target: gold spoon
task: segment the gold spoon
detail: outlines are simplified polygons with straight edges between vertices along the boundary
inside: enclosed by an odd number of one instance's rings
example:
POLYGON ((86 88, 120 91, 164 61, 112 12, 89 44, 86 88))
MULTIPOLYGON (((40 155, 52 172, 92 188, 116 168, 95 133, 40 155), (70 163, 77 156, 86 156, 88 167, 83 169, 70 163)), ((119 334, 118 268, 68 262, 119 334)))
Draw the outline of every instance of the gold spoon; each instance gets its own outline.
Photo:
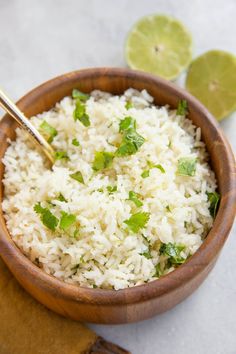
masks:
POLYGON ((54 159, 55 153, 52 147, 31 123, 19 109, 4 92, 0 89, 0 106, 16 120, 22 128, 26 130, 30 135, 38 146, 40 146, 44 153, 50 161, 52 165, 54 163, 54 159))

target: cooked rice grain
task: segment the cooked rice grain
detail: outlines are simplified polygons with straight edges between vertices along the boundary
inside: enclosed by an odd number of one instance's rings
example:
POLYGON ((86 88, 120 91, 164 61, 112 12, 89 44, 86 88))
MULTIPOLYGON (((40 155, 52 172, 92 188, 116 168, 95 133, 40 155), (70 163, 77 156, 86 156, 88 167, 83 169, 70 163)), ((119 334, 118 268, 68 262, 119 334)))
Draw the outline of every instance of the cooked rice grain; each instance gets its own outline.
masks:
MULTIPOLYGON (((38 129, 43 119, 58 130, 58 134, 51 143, 55 150, 66 151, 71 160, 57 160, 52 170, 48 169, 43 155, 33 146, 25 132, 18 127, 16 140, 11 142, 3 159, 5 170, 4 180, 5 196, 2 204, 8 228, 14 241, 26 255, 48 273, 66 282, 83 286, 120 289, 133 286, 156 279, 156 265, 165 261, 159 252, 160 244, 169 242, 186 246, 181 255, 186 258, 198 249, 213 223, 209 208, 206 192, 216 191, 215 177, 208 164, 205 145, 201 140, 201 128, 196 128, 189 119, 177 115, 167 107, 158 107, 152 104, 153 98, 144 90, 140 92, 129 88, 122 96, 115 96, 97 91, 93 91, 85 106, 91 122, 90 127, 85 127, 78 121, 74 122, 73 113, 76 104, 71 97, 66 97, 51 110, 32 118, 33 123, 38 129), (135 155, 114 159, 110 170, 94 173, 92 167, 95 151, 115 152, 117 146, 120 142, 119 121, 126 116, 131 116, 136 119, 138 132, 147 140, 135 155), (60 231, 52 232, 43 225, 32 207, 39 201, 46 207, 48 199, 53 203, 55 215, 60 216, 61 211, 76 214, 77 223, 80 225, 78 238, 72 237, 60 231), (145 229, 136 234, 128 231, 124 221, 140 209, 151 214, 145 229), (197 158, 197 169, 194 177, 185 177, 176 175, 178 159, 185 156, 197 158), (147 161, 161 165, 165 170, 164 174, 158 169, 151 169, 149 178, 142 178, 141 174, 147 167, 147 161), (127 200, 130 190, 142 195, 143 206, 138 209, 132 201, 127 200), (80 184, 68 176, 77 170, 81 171, 86 184, 80 184), (106 191, 106 186, 117 186, 117 191, 111 194, 106 191), (126 100, 132 100, 133 108, 126 110, 125 106, 126 100), (67 199, 68 203, 56 200, 60 193, 67 199), (72 144, 74 137, 81 143, 79 147, 72 144), (151 257, 147 258, 142 254, 148 251, 149 246, 151 257)), ((166 267, 164 274, 175 268, 166 267)))

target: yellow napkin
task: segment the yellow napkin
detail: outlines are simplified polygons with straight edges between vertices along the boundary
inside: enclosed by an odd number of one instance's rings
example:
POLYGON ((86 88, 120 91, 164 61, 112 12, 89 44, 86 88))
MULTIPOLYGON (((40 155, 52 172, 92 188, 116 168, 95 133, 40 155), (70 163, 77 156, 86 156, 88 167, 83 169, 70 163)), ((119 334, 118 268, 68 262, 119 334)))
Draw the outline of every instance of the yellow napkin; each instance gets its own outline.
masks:
POLYGON ((37 302, 22 289, 8 270, 0 258, 0 350, 0 354, 68 354, 97 353, 114 353, 120 354, 128 352, 98 337, 95 333, 79 323, 62 317, 48 310, 43 306, 37 302))

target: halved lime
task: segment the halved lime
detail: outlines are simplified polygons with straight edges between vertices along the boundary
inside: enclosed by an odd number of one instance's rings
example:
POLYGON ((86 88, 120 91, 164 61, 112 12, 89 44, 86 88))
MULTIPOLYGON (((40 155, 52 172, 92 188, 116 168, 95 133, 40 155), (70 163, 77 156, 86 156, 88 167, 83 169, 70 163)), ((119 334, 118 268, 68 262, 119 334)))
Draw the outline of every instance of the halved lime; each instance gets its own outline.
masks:
POLYGON ((191 60, 192 56, 192 41, 191 36, 182 23, 170 17, 162 15, 149 15, 138 21, 133 27, 127 37, 125 48, 125 54, 127 63, 130 68, 149 72, 170 80, 174 79, 187 67, 191 60))
POLYGON ((212 50, 200 56, 192 62, 187 75, 186 82, 186 87, 188 91, 201 101, 218 120, 221 120, 231 113, 236 109, 236 57, 228 52, 217 50, 212 50))

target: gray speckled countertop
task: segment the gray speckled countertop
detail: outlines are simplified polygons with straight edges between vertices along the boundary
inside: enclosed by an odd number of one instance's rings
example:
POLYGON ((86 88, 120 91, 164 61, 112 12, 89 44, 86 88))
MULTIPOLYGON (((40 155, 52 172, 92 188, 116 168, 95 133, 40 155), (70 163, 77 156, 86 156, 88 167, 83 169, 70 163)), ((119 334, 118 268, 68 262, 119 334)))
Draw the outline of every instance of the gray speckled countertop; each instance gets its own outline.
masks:
MULTIPOLYGON (((33 87, 54 76, 80 68, 98 66, 124 66, 123 50, 125 37, 132 24, 141 16, 155 12, 173 15, 183 21, 193 34, 194 42, 194 56, 212 48, 216 48, 228 50, 236 54, 236 0, 96 0, 0 0, 0 84, 15 100, 33 87)), ((172 310, 155 318, 136 324, 113 326, 90 325, 101 335, 131 350, 133 354, 236 354, 236 227, 234 227, 216 266, 202 286, 189 298, 172 310)), ((236 113, 220 124, 236 152, 236 113)))

